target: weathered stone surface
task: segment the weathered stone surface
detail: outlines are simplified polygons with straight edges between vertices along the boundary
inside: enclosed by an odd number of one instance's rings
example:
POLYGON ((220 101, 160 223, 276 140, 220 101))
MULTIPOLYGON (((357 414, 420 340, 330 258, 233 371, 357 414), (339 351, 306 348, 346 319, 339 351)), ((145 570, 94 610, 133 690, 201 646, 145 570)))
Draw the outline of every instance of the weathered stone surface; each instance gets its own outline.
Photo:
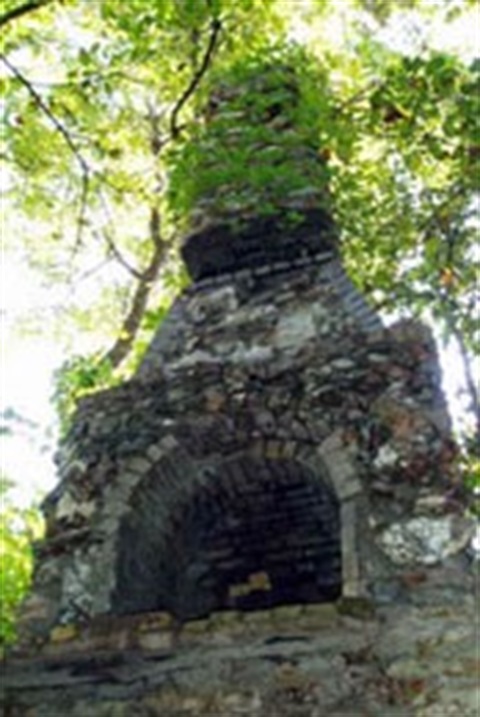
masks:
MULTIPOLYGON (((366 318, 351 325, 351 306, 362 306, 336 260, 282 273, 266 273, 257 287, 244 288, 244 278, 232 276, 218 287, 185 294, 171 314, 182 340, 172 340, 167 318, 134 381, 83 401, 63 454, 65 462, 81 461, 82 470, 73 471, 47 502, 48 533, 44 551, 65 545, 60 571, 39 570, 38 591, 61 597, 59 617, 71 619, 80 605, 88 611, 107 611, 118 580, 119 532, 144 492, 146 509, 144 523, 168 545, 173 535, 169 520, 175 505, 189 505, 198 492, 218 497, 224 461, 242 453, 273 461, 307 463, 328 481, 341 504, 343 594, 357 596, 381 577, 383 595, 396 590, 386 585, 402 562, 395 547, 399 540, 411 556, 417 538, 398 529, 415 508, 416 518, 436 517, 425 511, 431 496, 448 495, 448 513, 455 493, 451 437, 430 417, 443 411, 438 374, 432 368, 435 352, 429 333, 404 322, 388 330, 371 329, 366 318), (299 333, 287 349, 274 346, 277 328, 297 324, 309 327, 305 343, 299 333), (91 525, 90 537, 70 539, 71 530, 87 519, 91 525), (432 392, 432 398, 419 400, 419 385, 432 392), (145 488, 152 479, 158 488, 155 499, 145 488), (328 326, 328 339, 318 332, 322 322, 328 326), (74 562, 68 545, 79 545, 74 562), (364 498, 367 502, 360 512, 355 505, 364 498), (216 354, 219 337, 224 348, 216 354)), ((442 550, 433 552, 441 560, 466 542, 445 530, 442 550)), ((235 475, 228 480, 227 494, 235 501, 240 489, 235 475)), ((299 560, 285 549, 285 560, 299 560)), ((152 544, 149 549, 155 556, 159 549, 152 544)), ((153 601, 148 610, 160 607, 153 601)), ((61 565, 52 555, 51 564, 61 565)), ((245 583, 246 574, 235 582, 245 583)))
MULTIPOLYGON (((304 186, 295 187, 279 200, 275 217, 256 221, 251 213, 259 199, 240 192, 229 198, 228 185, 200 199, 184 253, 195 281, 174 304, 132 380, 82 401, 69 435, 57 458, 61 482, 44 503, 48 535, 38 550, 33 592, 23 612, 21 645, 7 669, 3 693, 7 717, 131 717, 216 717, 247 714, 253 717, 395 717, 473 717, 477 677, 474 584, 467 548, 472 532, 464 508, 434 342, 427 328, 408 320, 386 329, 342 269, 323 179, 315 187, 307 176, 304 186), (286 231, 283 212, 293 205, 302 211, 286 231)), ((308 157, 318 167, 309 147, 292 147, 292 166, 308 157)), ((263 162, 277 151, 277 139, 257 152, 263 162)), ((243 139, 236 127, 224 137, 230 148, 243 139)), ((294 137, 281 112, 271 120, 294 137)))
POLYGON ((441 599, 436 604, 419 608, 405 604, 354 618, 341 615, 332 604, 284 607, 245 615, 237 613, 219 613, 208 619, 181 625, 170 624, 164 615, 151 615, 143 622, 130 618, 105 623, 94 628, 63 628, 55 631, 56 650, 48 657, 18 660, 7 665, 0 692, 5 714, 21 717, 59 717, 68 714, 96 717, 120 715, 216 717, 247 714, 257 717, 305 717, 358 715, 412 717, 478 717, 478 657, 474 602, 464 598, 452 603, 441 599), (123 635, 123 646, 105 649, 110 636, 123 635), (14 703, 16 712, 8 711, 14 703), (58 650, 65 639, 63 652, 58 650))
POLYGON ((182 250, 182 255, 192 277, 196 281, 209 277, 285 261, 288 267, 294 258, 334 249, 336 231, 332 220, 326 212, 318 209, 303 212, 302 220, 293 233, 285 231, 285 221, 281 214, 277 217, 247 223, 241 232, 232 232, 225 223, 218 227, 210 227, 202 232, 196 232, 185 241, 182 250))
POLYGON ((447 516, 442 518, 417 517, 400 523, 394 523, 381 535, 380 542, 387 553, 394 563, 398 565, 420 563, 427 565, 435 564, 463 549, 468 545, 473 536, 473 526, 471 521, 462 521, 457 517, 447 516))

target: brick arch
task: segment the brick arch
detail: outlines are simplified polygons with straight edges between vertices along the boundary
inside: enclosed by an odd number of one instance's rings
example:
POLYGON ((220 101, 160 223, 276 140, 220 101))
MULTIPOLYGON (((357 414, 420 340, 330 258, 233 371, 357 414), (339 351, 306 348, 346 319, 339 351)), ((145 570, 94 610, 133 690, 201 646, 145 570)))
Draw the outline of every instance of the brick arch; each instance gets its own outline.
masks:
POLYGON ((124 519, 119 530, 116 573, 116 588, 112 594, 111 611, 121 613, 166 609, 183 618, 194 618, 225 607, 246 610, 291 603, 335 600, 342 592, 342 548, 341 506, 324 465, 318 457, 313 467, 310 461, 244 453, 228 458, 212 460, 209 464, 195 465, 186 460, 183 466, 170 458, 170 465, 181 478, 176 490, 166 491, 165 460, 155 467, 138 487, 131 512, 124 519))

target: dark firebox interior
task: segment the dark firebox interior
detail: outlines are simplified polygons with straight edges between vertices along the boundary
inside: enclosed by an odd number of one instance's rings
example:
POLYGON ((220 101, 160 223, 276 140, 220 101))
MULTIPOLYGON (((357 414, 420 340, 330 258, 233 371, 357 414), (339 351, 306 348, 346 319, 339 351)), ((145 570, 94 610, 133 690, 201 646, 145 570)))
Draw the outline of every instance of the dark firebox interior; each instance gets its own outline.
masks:
POLYGON ((336 497, 324 479, 295 461, 256 459, 249 457, 231 460, 205 472, 187 500, 175 506, 164 526, 157 526, 155 506, 162 499, 152 474, 120 531, 117 587, 112 603, 114 612, 121 614, 155 610, 168 610, 181 619, 193 619, 223 609, 252 610, 287 604, 333 601, 341 595, 341 559, 339 506, 336 497))

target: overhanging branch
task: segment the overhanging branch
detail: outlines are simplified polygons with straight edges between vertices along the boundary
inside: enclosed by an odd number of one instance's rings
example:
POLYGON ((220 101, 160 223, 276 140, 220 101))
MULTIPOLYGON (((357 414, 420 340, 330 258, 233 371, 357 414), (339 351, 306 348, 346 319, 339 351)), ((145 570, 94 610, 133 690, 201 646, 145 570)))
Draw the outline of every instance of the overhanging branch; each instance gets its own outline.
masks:
POLYGON ((113 239, 107 230, 101 233, 106 242, 110 255, 129 273, 136 279, 141 280, 143 279, 143 272, 138 270, 127 261, 113 239))
MULTIPOLYGON (((477 443, 480 439, 480 394, 472 367, 468 349, 461 329, 458 323, 457 316, 458 303, 449 286, 445 285, 437 294, 440 303, 444 309, 444 317, 448 330, 457 344, 462 364, 465 382, 470 404, 470 410, 474 418, 477 443)), ((459 199, 466 201, 467 189, 460 183, 451 187, 444 201, 436 206, 431 203, 431 213, 424 225, 420 227, 420 235, 425 243, 435 228, 443 235, 446 244, 444 264, 443 269, 452 269, 455 264, 455 254, 457 234, 455 227, 450 225, 445 229, 442 220, 442 215, 459 199)), ((439 251, 437 253, 437 262, 441 260, 439 251)), ((470 308, 473 314, 474 308, 473 304, 470 308)))
POLYGON ((152 208, 149 221, 151 238, 154 249, 149 264, 142 273, 133 295, 130 308, 121 326, 119 337, 110 349, 105 354, 102 359, 115 369, 125 360, 129 353, 141 324, 151 291, 158 276, 165 257, 167 245, 162 239, 160 233, 160 216, 157 208, 152 208))
POLYGON ((0 16, 0 28, 12 21, 49 4, 51 4, 52 0, 29 0, 29 1, 10 10, 0 16))
POLYGON ((178 100, 172 111, 170 122, 170 129, 171 135, 174 139, 180 134, 181 128, 178 124, 179 115, 184 106, 193 94, 207 71, 209 67, 215 50, 222 25, 220 19, 216 17, 211 20, 210 27, 210 35, 208 43, 198 70, 194 74, 189 84, 178 100))
MULTIPOLYGON (((117 368, 129 354, 141 324, 151 291, 164 261, 168 245, 161 236, 161 219, 158 207, 154 206, 150 209, 149 226, 149 234, 153 248, 153 252, 149 263, 145 270, 132 272, 137 278, 137 284, 134 292, 129 310, 122 324, 119 336, 111 348, 104 355, 102 360, 109 363, 113 369, 117 368)), ((189 84, 176 103, 170 117, 170 136, 164 139, 160 135, 158 118, 153 107, 149 107, 148 117, 151 128, 151 140, 150 147, 153 157, 157 159, 163 148, 169 141, 177 139, 181 131, 178 121, 181 111, 195 91, 209 67, 216 47, 221 27, 221 22, 217 17, 211 19, 209 40, 199 68, 194 74, 189 84)), ((160 186, 161 178, 157 177, 160 186)), ((120 262, 125 265, 124 261, 120 262)))
POLYGON ((478 385, 473 371, 468 349, 462 332, 458 324, 456 317, 456 303, 455 298, 451 296, 448 290, 446 290, 440 294, 440 300, 445 308, 445 320, 449 331, 457 343, 458 348, 463 370, 466 389, 470 403, 469 408, 473 416, 475 426, 474 430, 477 441, 477 447, 480 447, 480 397, 478 385))
POLYGON ((52 112, 41 96, 26 77, 2 54, 0 54, 0 59, 12 74, 28 92, 34 100, 36 104, 63 138, 68 147, 74 156, 80 169, 81 177, 81 187, 80 206, 77 224, 77 244, 80 244, 85 218, 90 178, 90 173, 89 166, 75 143, 71 137, 68 130, 52 112))

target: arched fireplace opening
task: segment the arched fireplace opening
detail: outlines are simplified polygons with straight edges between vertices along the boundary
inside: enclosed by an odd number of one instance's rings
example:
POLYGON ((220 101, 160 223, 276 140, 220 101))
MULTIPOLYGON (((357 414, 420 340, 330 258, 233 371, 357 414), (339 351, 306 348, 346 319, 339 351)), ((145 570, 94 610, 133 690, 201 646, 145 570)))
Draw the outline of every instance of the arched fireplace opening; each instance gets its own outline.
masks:
POLYGON ((296 461, 260 459, 242 456, 208 468, 198 480, 187 498, 176 502, 168 519, 158 526, 155 520, 154 475, 145 490, 150 499, 140 501, 122 526, 119 538, 117 585, 111 609, 117 613, 168 610, 181 619, 193 619, 221 609, 254 610, 289 604, 333 601, 340 596, 342 588, 340 529, 340 513, 338 500, 325 478, 296 461))

